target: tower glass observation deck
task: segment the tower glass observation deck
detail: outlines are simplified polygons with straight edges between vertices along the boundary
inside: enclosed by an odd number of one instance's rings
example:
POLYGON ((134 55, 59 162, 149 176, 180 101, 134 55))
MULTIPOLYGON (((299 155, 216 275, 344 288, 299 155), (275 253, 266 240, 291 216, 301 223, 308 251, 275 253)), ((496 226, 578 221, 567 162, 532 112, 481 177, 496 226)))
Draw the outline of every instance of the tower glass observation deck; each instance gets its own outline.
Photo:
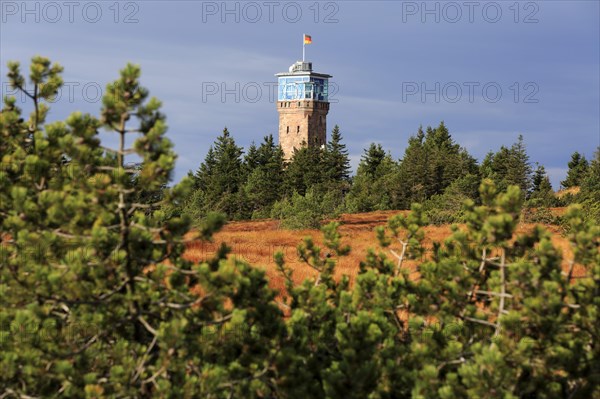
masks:
POLYGON ((290 67, 289 72, 277 74, 278 80, 278 101, 309 100, 328 102, 328 80, 332 76, 326 74, 316 73, 312 71, 312 63, 299 61, 290 67))

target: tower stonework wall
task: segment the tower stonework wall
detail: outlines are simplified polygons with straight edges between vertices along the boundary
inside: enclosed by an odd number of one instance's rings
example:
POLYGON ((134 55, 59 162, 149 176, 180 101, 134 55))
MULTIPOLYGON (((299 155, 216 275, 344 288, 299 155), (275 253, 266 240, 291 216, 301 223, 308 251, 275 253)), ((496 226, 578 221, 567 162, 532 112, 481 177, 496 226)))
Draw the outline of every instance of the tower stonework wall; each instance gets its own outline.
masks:
POLYGON ((277 106, 279 114, 279 142, 287 160, 291 158, 295 149, 300 149, 303 145, 314 146, 320 146, 326 144, 326 119, 329 109, 329 103, 324 101, 304 100, 294 100, 290 101, 278 101, 277 106))

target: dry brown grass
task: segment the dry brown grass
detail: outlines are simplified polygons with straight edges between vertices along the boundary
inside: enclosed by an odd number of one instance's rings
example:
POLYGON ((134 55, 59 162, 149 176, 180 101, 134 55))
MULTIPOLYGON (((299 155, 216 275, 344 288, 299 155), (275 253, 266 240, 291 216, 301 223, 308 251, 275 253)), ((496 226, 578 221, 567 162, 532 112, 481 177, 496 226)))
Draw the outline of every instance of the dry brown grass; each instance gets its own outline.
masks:
MULTIPOLYGON (((299 283, 308 277, 315 275, 315 271, 298 259, 296 248, 304 237, 311 236, 318 245, 322 245, 322 234, 317 230, 290 230, 280 229, 277 220, 261 220, 256 221, 232 222, 226 225, 223 230, 216 234, 212 243, 197 241, 189 244, 185 255, 189 260, 198 261, 211 257, 222 242, 227 243, 232 249, 232 256, 238 257, 258 267, 265 269, 272 287, 280 292, 284 291, 284 280, 276 268, 273 256, 278 250, 283 252, 286 264, 294 270, 293 278, 295 283, 299 283)), ((339 231, 343 238, 343 242, 349 244, 352 248, 350 255, 340 259, 336 269, 336 277, 348 275, 352 282, 359 269, 359 264, 364 258, 368 248, 378 248, 377 241, 373 230, 376 226, 384 225, 390 217, 400 212, 397 211, 381 211, 359 214, 344 214, 338 220, 341 224, 339 231)), ((433 241, 441 242, 451 234, 450 225, 428 226, 424 229, 426 238, 424 244, 426 248, 431 248, 433 241)), ((564 269, 568 269, 568 261, 573 255, 568 241, 560 235, 558 227, 546 226, 553 234, 552 241, 564 254, 564 269)), ((519 234, 532 228, 533 224, 523 224, 518 229, 519 234)), ((581 276, 584 272, 583 267, 575 266, 574 277, 581 276)), ((404 264, 413 271, 416 262, 408 262, 404 264)))
POLYGON ((580 191, 580 187, 578 186, 572 186, 574 187, 567 188, 559 191, 555 193, 555 196, 559 198, 561 198, 568 194, 575 195, 579 193, 580 191))

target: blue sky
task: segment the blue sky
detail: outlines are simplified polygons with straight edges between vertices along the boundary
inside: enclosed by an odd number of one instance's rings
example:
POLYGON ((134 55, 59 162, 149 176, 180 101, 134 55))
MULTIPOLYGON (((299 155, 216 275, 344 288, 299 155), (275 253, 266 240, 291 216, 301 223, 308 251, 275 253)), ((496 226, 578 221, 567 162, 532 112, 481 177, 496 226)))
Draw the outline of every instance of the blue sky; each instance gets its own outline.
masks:
MULTIPOLYGON (((420 126, 437 125, 443 119, 456 141, 481 160, 489 150, 512 144, 522 133, 532 161, 545 165, 556 189, 566 173, 566 166, 572 152, 579 151, 591 158, 600 141, 600 9, 598 1, 338 1, 215 1, 166 1, 29 2, 1 0, 0 5, 0 67, 3 94, 7 94, 5 65, 8 60, 20 60, 25 69, 32 55, 45 55, 65 66, 64 80, 69 84, 53 106, 50 120, 61 119, 76 109, 98 115, 100 107, 97 91, 113 80, 128 61, 142 65, 142 83, 163 102, 169 126, 169 135, 179 155, 175 180, 200 164, 209 146, 225 125, 244 148, 270 133, 277 135, 278 116, 272 96, 275 73, 283 71, 302 56, 302 33, 311 34, 314 43, 306 47, 307 60, 312 61, 315 70, 333 75, 334 92, 328 120, 328 129, 339 124, 355 168, 365 146, 378 141, 397 158, 402 156, 408 139, 420 126)), ((104 135, 109 144, 116 138, 104 135)))

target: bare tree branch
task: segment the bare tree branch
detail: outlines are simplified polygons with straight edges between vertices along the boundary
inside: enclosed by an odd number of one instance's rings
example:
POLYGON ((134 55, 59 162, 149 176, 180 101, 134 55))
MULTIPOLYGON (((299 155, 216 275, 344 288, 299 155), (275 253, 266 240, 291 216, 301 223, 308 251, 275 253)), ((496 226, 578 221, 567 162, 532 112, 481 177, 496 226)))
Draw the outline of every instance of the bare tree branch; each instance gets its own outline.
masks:
POLYGON ((402 250, 400 255, 398 255, 395 251, 390 249, 390 252, 398 259, 398 263, 394 272, 394 276, 398 276, 400 272, 405 255, 408 244, 408 242, 406 242, 399 240, 402 246, 402 250))

